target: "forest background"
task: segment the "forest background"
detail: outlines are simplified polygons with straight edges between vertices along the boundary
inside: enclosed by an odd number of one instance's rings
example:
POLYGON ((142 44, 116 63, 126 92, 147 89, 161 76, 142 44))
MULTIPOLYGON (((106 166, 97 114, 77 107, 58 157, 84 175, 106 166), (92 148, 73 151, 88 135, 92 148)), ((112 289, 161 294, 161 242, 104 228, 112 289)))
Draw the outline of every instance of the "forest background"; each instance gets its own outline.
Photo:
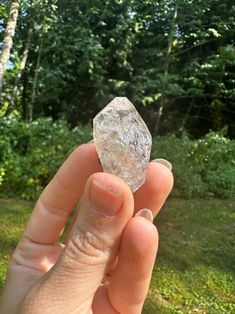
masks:
POLYGON ((235 313, 234 269, 235 252, 234 247, 235 167, 235 5, 233 0, 6 0, 0 0, 0 294, 3 288, 8 261, 21 235, 36 199, 63 161, 74 148, 92 139, 92 118, 111 100, 118 95, 128 97, 136 107, 148 126, 153 136, 152 158, 165 158, 172 163, 175 183, 171 197, 155 220, 160 236, 160 245, 157 262, 154 268, 151 285, 143 313, 180 314, 229 314, 235 313))
POLYGON ((176 180, 174 195, 183 197, 214 196, 228 198, 235 196, 235 150, 234 146, 235 130, 235 46, 235 6, 232 0, 219 1, 215 0, 167 0, 159 1, 147 0, 143 1, 131 0, 68 1, 46 0, 2 0, 0 6, 0 172, 1 196, 18 196, 30 199, 35 198, 54 173, 59 165, 74 147, 92 137, 91 122, 96 113, 116 96, 126 96, 133 102, 149 127, 154 137, 153 157, 166 157, 173 163, 176 180))

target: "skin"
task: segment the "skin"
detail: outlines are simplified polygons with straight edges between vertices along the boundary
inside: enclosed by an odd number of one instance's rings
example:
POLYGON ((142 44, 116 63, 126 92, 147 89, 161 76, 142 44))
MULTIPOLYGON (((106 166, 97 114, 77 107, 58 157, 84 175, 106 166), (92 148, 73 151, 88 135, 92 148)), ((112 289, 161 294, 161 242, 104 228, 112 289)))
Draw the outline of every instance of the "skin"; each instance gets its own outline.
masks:
POLYGON ((68 158, 42 193, 37 201, 22 237, 9 263, 6 283, 0 306, 0 313, 17 314, 77 313, 82 314, 92 313, 97 314, 136 314, 140 314, 147 294, 158 245, 158 234, 155 226, 145 218, 135 215, 141 208, 150 208, 155 216, 165 201, 173 186, 173 174, 166 166, 153 161, 149 165, 145 184, 133 195, 126 183, 111 174, 103 173, 97 155, 93 142, 78 147, 68 158), (73 219, 64 243, 58 243, 68 218, 79 201, 79 208, 73 219))

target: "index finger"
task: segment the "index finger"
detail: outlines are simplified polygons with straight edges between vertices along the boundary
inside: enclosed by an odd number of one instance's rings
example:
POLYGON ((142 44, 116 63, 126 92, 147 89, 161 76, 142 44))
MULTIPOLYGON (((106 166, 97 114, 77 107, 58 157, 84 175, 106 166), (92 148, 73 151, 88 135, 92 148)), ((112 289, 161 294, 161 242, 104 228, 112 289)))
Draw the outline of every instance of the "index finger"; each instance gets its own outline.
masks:
POLYGON ((80 198, 83 192, 85 184, 91 174, 102 171, 102 169, 98 161, 98 157, 96 152, 95 147, 91 142, 80 146, 72 152, 72 153, 60 168, 54 177, 41 194, 34 208, 28 223, 24 235, 30 240, 42 244, 51 244, 58 241, 67 221, 68 217, 80 198))

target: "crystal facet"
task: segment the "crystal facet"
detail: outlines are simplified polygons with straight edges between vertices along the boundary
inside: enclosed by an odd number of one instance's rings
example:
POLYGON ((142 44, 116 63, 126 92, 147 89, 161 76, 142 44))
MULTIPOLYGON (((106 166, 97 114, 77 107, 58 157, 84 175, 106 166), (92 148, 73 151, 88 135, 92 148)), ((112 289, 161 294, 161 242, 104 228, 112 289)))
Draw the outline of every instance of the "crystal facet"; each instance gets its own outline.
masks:
POLYGON ((96 115, 93 121, 93 136, 99 158, 104 171, 116 175, 125 181, 130 187, 133 192, 135 191, 144 183, 150 155, 152 143, 152 137, 145 123, 133 105, 126 97, 117 97, 96 115))

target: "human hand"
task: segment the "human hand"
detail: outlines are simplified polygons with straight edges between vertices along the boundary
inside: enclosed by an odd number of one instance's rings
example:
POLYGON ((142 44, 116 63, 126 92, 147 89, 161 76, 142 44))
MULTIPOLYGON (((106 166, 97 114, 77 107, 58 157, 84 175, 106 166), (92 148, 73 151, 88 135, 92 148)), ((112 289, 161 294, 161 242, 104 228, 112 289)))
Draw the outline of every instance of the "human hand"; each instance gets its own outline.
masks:
POLYGON ((161 208, 173 185, 173 177, 171 171, 160 163, 150 162, 145 183, 133 196, 128 186, 120 179, 107 173, 101 173, 102 169, 98 161, 98 157, 93 142, 81 146, 74 151, 61 167, 55 176, 42 193, 37 202, 28 223, 25 231, 9 263, 7 278, 0 306, 0 314, 45 314, 49 313, 110 314, 140 314, 146 297, 157 250, 158 242, 157 230, 152 223, 140 216, 134 216, 141 208, 150 208, 155 216, 161 208), (79 209, 72 222, 64 244, 58 242, 70 214, 75 207, 80 200, 79 209))

